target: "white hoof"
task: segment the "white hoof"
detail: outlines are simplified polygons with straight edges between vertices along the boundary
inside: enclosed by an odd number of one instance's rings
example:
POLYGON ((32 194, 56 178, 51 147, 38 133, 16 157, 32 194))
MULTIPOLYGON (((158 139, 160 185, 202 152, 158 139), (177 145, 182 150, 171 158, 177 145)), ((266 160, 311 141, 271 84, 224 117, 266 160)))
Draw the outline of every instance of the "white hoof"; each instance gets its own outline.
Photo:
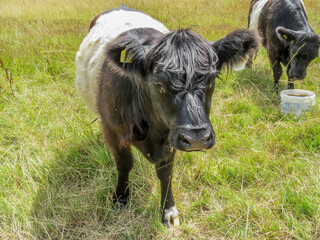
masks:
POLYGON ((163 219, 164 224, 168 226, 169 227, 175 226, 179 226, 180 224, 179 218, 178 216, 178 212, 175 206, 172 207, 164 210, 164 214, 163 219))

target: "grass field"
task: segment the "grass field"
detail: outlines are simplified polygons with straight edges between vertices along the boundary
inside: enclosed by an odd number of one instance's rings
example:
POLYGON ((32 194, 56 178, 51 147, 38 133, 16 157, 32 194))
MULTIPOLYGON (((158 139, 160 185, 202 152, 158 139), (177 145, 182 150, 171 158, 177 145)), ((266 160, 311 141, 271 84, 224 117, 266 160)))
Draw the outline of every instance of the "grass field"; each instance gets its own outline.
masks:
MULTIPOLYGON (((262 239, 320 239, 320 80, 320 57, 309 66, 307 78, 295 87, 314 91, 317 95, 316 105, 310 112, 298 119, 280 114, 280 98, 272 89, 273 83, 271 71, 265 49, 260 49, 253 68, 222 75, 217 81, 210 118, 217 137, 215 146, 210 151, 194 153, 178 152, 174 168, 173 189, 180 215, 181 226, 169 230, 160 223, 160 188, 153 166, 145 160, 139 152, 134 149, 135 165, 130 175, 132 197, 128 208, 120 213, 112 208, 112 196, 116 183, 116 170, 112 159, 102 140, 99 122, 91 123, 96 117, 84 105, 74 87, 75 68, 74 61, 76 52, 87 31, 91 19, 98 13, 125 3, 129 7, 138 8, 164 23, 169 28, 190 27, 211 41, 216 40, 238 27, 246 28, 250 1, 219 0, 211 1, 171 0, 137 1, 99 0, 90 1, 80 0, 59 1, 53 0, 0 0, 0 208, 0 239, 262 239)), ((314 30, 320 34, 320 0, 305 0, 309 21, 314 30)), ((283 81, 280 89, 286 88, 287 83, 283 81)))

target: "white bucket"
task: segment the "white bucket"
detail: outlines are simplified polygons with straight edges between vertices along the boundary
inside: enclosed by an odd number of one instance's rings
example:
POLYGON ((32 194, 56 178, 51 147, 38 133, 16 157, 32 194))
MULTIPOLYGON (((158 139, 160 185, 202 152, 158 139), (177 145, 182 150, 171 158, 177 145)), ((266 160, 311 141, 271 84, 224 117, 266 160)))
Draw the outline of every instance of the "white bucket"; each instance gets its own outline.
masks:
POLYGON ((315 93, 311 91, 299 89, 287 89, 289 90, 284 90, 280 92, 281 100, 281 111, 284 113, 291 113, 295 115, 301 115, 303 112, 308 110, 310 106, 316 105, 315 104, 315 93))

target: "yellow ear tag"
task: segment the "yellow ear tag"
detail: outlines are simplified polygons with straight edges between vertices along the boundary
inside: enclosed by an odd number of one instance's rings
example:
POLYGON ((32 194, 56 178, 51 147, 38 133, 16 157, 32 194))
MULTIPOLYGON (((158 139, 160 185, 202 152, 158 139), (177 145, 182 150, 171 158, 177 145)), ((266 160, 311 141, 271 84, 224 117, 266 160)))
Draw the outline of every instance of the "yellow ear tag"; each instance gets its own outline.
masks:
POLYGON ((121 51, 120 60, 121 63, 132 63, 132 54, 129 53, 126 57, 126 54, 127 48, 126 48, 121 51))
POLYGON ((288 38, 286 34, 283 34, 283 38, 286 39, 288 38))

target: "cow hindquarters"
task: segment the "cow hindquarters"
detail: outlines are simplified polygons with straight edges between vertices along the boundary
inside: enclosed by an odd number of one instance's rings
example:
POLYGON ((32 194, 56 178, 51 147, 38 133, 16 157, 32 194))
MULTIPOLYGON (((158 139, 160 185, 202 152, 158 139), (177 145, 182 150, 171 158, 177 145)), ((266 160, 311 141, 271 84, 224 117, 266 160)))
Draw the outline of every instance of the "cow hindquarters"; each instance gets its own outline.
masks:
POLYGON ((113 196, 113 200, 114 204, 117 209, 122 210, 128 202, 129 198, 129 174, 133 166, 133 158, 130 146, 129 144, 121 144, 120 140, 116 134, 106 126, 103 124, 104 137, 106 142, 111 148, 116 165, 118 174, 118 181, 116 191, 113 196))
POLYGON ((174 157, 175 153, 173 152, 172 154, 165 159, 156 163, 156 172, 161 184, 161 201, 162 219, 163 223, 169 227, 172 226, 178 226, 179 224, 178 212, 175 206, 174 198, 173 198, 171 186, 172 182, 172 177, 174 157))

